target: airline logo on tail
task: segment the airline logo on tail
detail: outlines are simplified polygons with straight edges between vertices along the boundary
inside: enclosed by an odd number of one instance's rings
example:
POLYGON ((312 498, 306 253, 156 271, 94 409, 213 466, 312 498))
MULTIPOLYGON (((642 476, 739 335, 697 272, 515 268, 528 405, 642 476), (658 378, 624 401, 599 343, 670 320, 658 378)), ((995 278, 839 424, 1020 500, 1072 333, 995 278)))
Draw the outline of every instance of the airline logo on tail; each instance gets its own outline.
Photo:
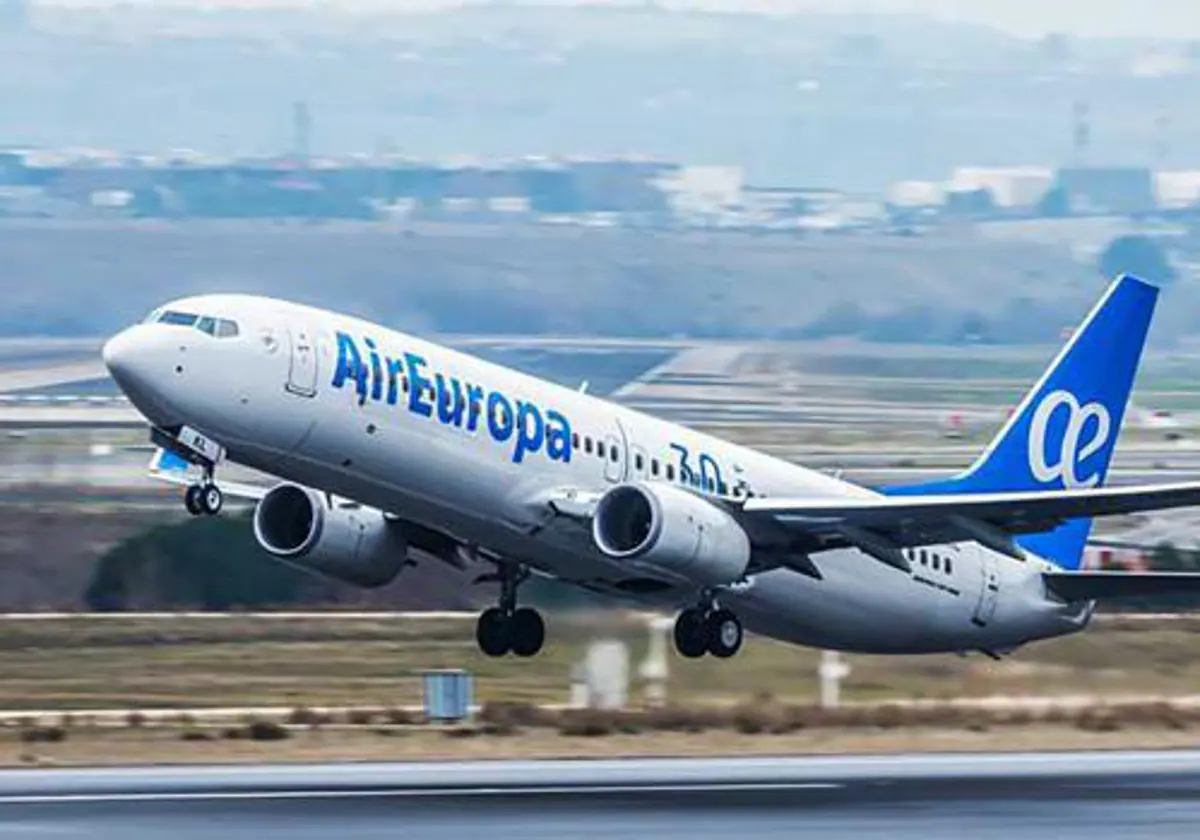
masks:
MULTIPOLYGON (((886 491, 891 495, 914 495, 1095 488, 1103 484, 1132 387, 1157 298, 1157 288, 1128 274, 1115 280, 1052 363, 973 466, 952 479, 886 491)), ((1051 530, 1017 536, 1018 545, 1065 568, 1079 568, 1091 523, 1087 518, 1075 518, 1051 530)))
POLYGON ((1069 489, 1094 487, 1100 483, 1102 464, 1096 464, 1090 475, 1080 477, 1079 469, 1087 459, 1101 451, 1107 442, 1112 430, 1111 416, 1107 408, 1099 402, 1080 403, 1075 395, 1065 390, 1055 390, 1044 397, 1031 418, 1028 442, 1028 462, 1031 473, 1038 482, 1048 485, 1060 480, 1064 487, 1069 489), (1048 437, 1051 421, 1065 408, 1066 418, 1057 450, 1052 456, 1048 456, 1048 437))

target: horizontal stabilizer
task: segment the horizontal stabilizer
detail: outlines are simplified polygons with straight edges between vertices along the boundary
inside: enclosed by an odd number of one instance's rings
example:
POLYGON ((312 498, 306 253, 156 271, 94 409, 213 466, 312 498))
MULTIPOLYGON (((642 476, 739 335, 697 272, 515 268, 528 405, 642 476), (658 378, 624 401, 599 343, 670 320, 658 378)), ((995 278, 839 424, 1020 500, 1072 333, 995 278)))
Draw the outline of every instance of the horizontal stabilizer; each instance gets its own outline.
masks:
POLYGON ((1137 573, 1113 571, 1046 573, 1043 576, 1049 591, 1066 601, 1076 601, 1133 598, 1187 594, 1200 594, 1200 573, 1165 572, 1137 573))
POLYGON ((960 539, 979 540, 985 527, 1007 534, 1042 532, 1068 520, 1200 505, 1200 482, 1145 486, 1089 488, 911 496, 820 497, 810 498, 759 497, 747 500, 742 507, 744 516, 766 515, 810 533, 826 531, 844 532, 847 526, 868 529, 890 540, 897 548, 960 539))

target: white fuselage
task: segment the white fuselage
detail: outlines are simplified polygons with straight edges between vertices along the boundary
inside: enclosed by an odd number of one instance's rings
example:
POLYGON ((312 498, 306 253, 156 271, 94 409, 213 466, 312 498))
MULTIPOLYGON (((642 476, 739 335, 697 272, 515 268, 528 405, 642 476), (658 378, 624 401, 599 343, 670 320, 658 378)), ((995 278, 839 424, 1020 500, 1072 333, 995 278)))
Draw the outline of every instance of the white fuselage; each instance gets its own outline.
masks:
MULTIPOLYGON (((628 480, 684 482, 701 493, 793 497, 872 496, 872 491, 758 452, 361 320, 266 298, 217 295, 174 302, 171 307, 236 320, 239 335, 223 339, 166 324, 146 323, 127 331, 144 357, 122 386, 151 421, 160 426, 188 424, 226 446, 231 461, 382 509, 574 583, 604 588, 644 574, 599 552, 587 527, 553 514, 544 499, 569 487, 591 493, 628 480), (347 377, 348 336, 362 363, 347 377)), ((780 566, 752 575, 718 595, 755 632, 796 643, 849 651, 901 653, 1010 649, 1031 640, 1079 630, 1090 616, 1090 605, 1065 605, 1047 596, 1040 574, 1052 566, 1037 559, 1021 562, 969 542, 911 551, 911 575, 851 548, 809 555, 821 578, 780 566)), ((672 603, 691 602, 697 593, 685 580, 673 580, 672 603)), ((756 547, 776 541, 773 551, 786 552, 787 534, 752 534, 756 547)))

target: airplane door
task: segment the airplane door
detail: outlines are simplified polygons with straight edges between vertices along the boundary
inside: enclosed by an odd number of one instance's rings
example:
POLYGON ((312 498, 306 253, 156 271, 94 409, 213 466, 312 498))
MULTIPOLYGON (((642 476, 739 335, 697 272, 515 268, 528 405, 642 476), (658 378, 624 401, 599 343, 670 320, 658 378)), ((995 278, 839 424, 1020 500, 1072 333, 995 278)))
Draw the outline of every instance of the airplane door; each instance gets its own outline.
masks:
POLYGON ((997 607, 1000 588, 1000 579, 996 563, 996 557, 990 550, 980 549, 981 589, 980 596, 972 622, 981 627, 988 625, 997 607))
POLYGON ((317 390, 318 369, 315 342, 310 329, 306 325, 291 323, 288 328, 291 351, 288 381, 286 386, 288 391, 302 397, 314 397, 317 390))
POLYGON ((612 483, 618 483, 625 480, 628 466, 627 438, 623 427, 620 422, 615 421, 615 431, 605 436, 605 478, 612 483))

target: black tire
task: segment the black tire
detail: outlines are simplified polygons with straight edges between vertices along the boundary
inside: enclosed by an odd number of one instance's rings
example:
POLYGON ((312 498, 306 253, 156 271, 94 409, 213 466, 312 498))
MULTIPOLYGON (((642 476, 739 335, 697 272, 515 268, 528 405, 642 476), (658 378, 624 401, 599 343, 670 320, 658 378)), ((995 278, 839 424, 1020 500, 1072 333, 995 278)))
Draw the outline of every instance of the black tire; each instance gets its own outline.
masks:
POLYGON ((202 488, 200 498, 203 511, 206 515, 213 516, 219 514, 223 506, 223 492, 215 485, 209 485, 202 488))
POLYGON ((728 610, 721 609, 714 612, 707 618, 708 636, 708 650, 714 656, 720 658, 729 658, 735 655, 743 645, 744 639, 744 632, 742 624, 736 616, 728 610))
POLYGON ((545 638, 545 625, 540 613, 530 608, 521 608, 514 613, 509 622, 512 652, 519 657, 531 657, 540 652, 544 644, 545 638))
POLYGON ((705 655, 709 647, 709 627, 702 612, 696 609, 686 609, 677 617, 674 629, 674 640, 677 651, 685 658, 696 659, 705 655))
POLYGON ((184 505, 189 514, 195 516, 199 516, 205 513, 202 497, 202 488, 198 485, 189 485, 184 494, 184 505))
POLYGON ((511 620, 501 609, 493 607, 486 610, 479 617, 477 624, 476 638, 480 651, 490 657, 501 657, 508 653, 511 647, 511 620))

